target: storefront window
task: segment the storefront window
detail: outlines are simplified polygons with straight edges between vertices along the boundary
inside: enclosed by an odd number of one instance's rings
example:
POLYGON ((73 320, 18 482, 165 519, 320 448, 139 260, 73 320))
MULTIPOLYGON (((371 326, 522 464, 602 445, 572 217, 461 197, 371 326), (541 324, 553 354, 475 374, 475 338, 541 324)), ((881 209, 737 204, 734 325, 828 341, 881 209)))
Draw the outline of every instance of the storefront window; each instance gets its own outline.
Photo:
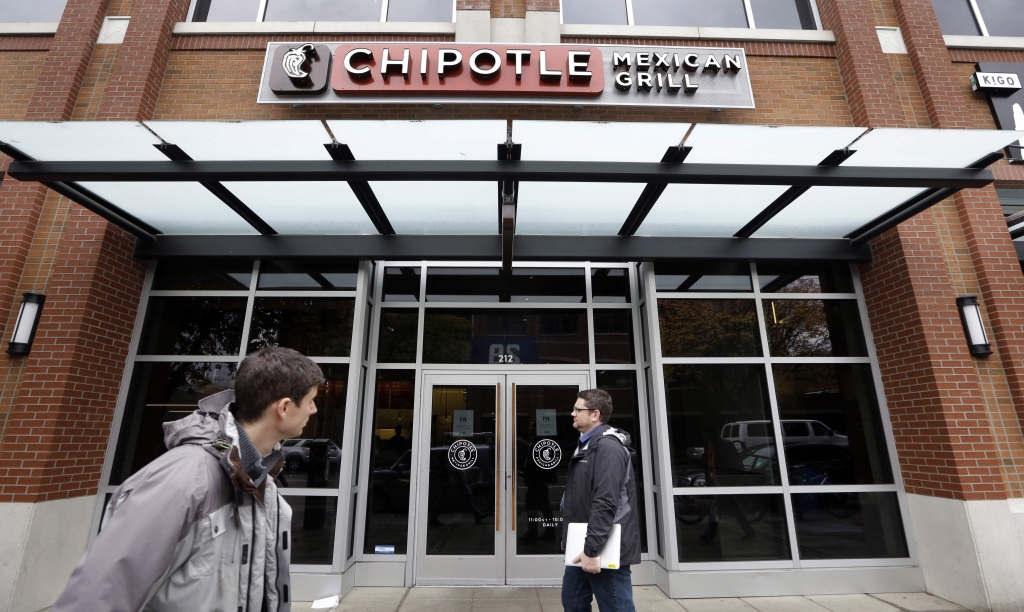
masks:
POLYGON ((470 363, 580 364, 589 363, 589 343, 586 311, 572 309, 518 310, 434 310, 428 309, 425 313, 423 363, 465 364, 470 363))
POLYGON ((798 546, 801 559, 907 558, 909 554, 896 492, 881 493, 828 493, 796 494, 792 495, 798 546))
POLYGON ((624 268, 594 268, 591 272, 591 278, 593 302, 598 303, 630 303, 630 293, 629 270, 624 268))
POLYGON ((419 311, 412 309, 381 309, 380 314, 380 323, 377 359, 378 363, 412 363, 416 361, 416 355, 419 311))
POLYGON ((761 356, 762 350, 756 312, 755 300, 724 300, 658 299, 659 324, 661 334, 662 354, 666 357, 726 357, 761 356))
POLYGON ((867 356, 867 351, 860 323, 857 302, 853 300, 803 300, 786 299, 782 300, 764 300, 762 304, 771 354, 775 357, 830 357, 867 356))
POLYGON ((152 290, 205 290, 209 291, 238 290, 248 290, 251 283, 253 264, 252 260, 220 260, 195 262, 190 260, 173 260, 159 263, 155 272, 152 290))
POLYGON ((21 0, 0 0, 0 23, 55 23, 60 22, 67 0, 43 0, 31 2, 25 2, 21 0))
POLYGON ((626 4, 625 0, 562 0, 561 5, 563 24, 600 24, 623 25, 628 24, 626 4))
POLYGON ((635 452, 633 464, 637 487, 638 510, 640 519, 641 551, 647 553, 647 540, 643 467, 643 446, 642 429, 638 401, 637 378, 635 370, 598 370, 596 374, 596 386, 611 394, 614 410, 608 425, 629 433, 631 438, 631 446, 635 452))
POLYGON ((537 302, 582 303, 586 302, 586 288, 583 268, 514 268, 510 274, 504 274, 497 268, 465 268, 433 267, 428 270, 426 289, 426 302, 537 302))
POLYGON ((749 264, 722 264, 710 266, 698 266, 658 262, 654 266, 656 290, 660 292, 752 292, 752 286, 749 264))
POLYGON ((782 495, 721 494, 717 495, 675 495, 676 526, 679 562, 786 560, 791 558, 786 514, 782 495))
POLYGON ((258 12, 260 5, 260 0, 198 0, 194 12, 192 21, 199 22, 235 22, 254 21, 258 20, 258 12))
POLYGON ((248 352, 254 352, 267 346, 281 346, 294 349, 308 356, 348 357, 351 351, 353 318, 355 305, 355 298, 256 298, 253 307, 248 352))
POLYGON ((291 550, 291 564, 296 565, 304 564, 321 565, 331 565, 333 561, 336 525, 337 497, 307 496, 303 497, 287 496, 285 499, 292 509, 291 550))
POLYGON ((320 364, 327 381, 318 390, 316 399, 317 413, 311 417, 298 438, 286 440, 282 443, 285 463, 278 479, 280 487, 325 488, 338 488, 346 407, 348 372, 348 364, 320 364))
POLYGON ((841 264, 826 264, 818 266, 795 266, 764 264, 759 264, 757 270, 760 289, 761 293, 853 293, 854 289, 849 267, 841 264))
POLYGON ((1024 37, 1024 7, 1020 0, 977 0, 977 5, 990 36, 1024 37))
POLYGON ((416 370, 378 370, 377 375, 371 446, 371 471, 368 492, 364 546, 364 554, 405 554, 407 550, 407 537, 412 458, 411 443, 413 432, 413 413, 416 370))
POLYGON ((261 262, 257 289, 262 290, 291 291, 355 291, 358 273, 356 264, 313 264, 301 262, 265 260, 261 262))
POLYGON ((381 4, 372 0, 348 0, 341 2, 330 0, 268 0, 264 21, 381 21, 381 4))
POLYGON ((388 5, 387 21, 392 22, 451 22, 453 18, 453 0, 389 0, 388 5))
POLYGON ((976 22, 969 0, 932 0, 932 4, 939 22, 942 33, 946 35, 980 35, 981 33, 976 22))
POLYGON ((632 321, 632 311, 628 309, 595 309, 593 314, 594 324, 595 359, 597 363, 619 363, 626 364, 635 362, 635 354, 632 321))
POLYGON ((813 30, 817 28, 809 0, 750 0, 751 7, 756 27, 762 29, 794 29, 813 30))
POLYGON ((723 27, 744 28, 748 27, 743 0, 633 0, 634 25, 710 27, 723 27))
POLYGON ((420 288, 420 267, 386 267, 384 271, 382 298, 384 302, 419 302, 420 288))
POLYGON ((149 301, 138 354, 151 355, 239 355, 247 301, 245 297, 152 297, 149 301))

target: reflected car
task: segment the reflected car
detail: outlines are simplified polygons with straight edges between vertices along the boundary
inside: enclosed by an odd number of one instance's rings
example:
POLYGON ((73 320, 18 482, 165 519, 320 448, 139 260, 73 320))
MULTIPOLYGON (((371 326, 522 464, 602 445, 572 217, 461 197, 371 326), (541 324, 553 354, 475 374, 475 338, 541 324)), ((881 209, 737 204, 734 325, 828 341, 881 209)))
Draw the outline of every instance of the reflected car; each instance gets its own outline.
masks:
MULTIPOLYGON (((431 490, 439 483, 444 492, 437 497, 441 507, 440 512, 456 509, 461 500, 460 496, 454 495, 448 479, 443 477, 453 474, 462 474, 466 476, 465 484, 476 495, 482 491, 494 493, 494 471, 492 446, 488 444, 476 445, 478 454, 476 464, 469 469, 456 471, 448 462, 448 446, 439 446, 430 448, 431 476, 440 476, 444 479, 440 483, 432 477, 431 490)), ((412 451, 407 449, 393 464, 386 467, 374 468, 372 476, 372 508, 374 512, 404 512, 408 509, 410 490, 412 451)))
MULTIPOLYGON (((800 420, 792 419, 781 421, 785 444, 789 446, 795 444, 828 444, 838 446, 848 446, 848 437, 836 432, 818 420, 800 420)), ((770 443, 774 437, 771 422, 766 420, 733 422, 723 425, 720 435, 722 439, 730 440, 741 450, 770 443)))
POLYGON ((331 439, 287 439, 282 444, 282 452, 284 456, 286 469, 290 471, 303 471, 310 460, 311 451, 320 450, 315 447, 321 445, 325 446, 329 463, 333 466, 340 466, 341 450, 331 439))

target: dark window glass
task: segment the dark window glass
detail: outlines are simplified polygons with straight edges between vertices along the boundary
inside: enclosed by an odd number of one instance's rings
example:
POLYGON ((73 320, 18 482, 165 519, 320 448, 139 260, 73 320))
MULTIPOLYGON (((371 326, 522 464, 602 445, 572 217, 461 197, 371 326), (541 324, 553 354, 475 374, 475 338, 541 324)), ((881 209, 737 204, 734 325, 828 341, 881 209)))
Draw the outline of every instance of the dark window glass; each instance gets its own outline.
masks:
POLYGON ((625 268, 608 269, 604 268, 594 268, 591 274, 592 294, 594 303, 630 303, 629 270, 625 268))
POLYGON ((640 308, 641 320, 641 341, 643 358, 644 362, 647 362, 650 348, 650 338, 648 332, 649 328, 647 320, 647 308, 645 304, 640 308))
POLYGON ((365 400, 367 388, 367 366, 362 366, 361 371, 360 384, 357 409, 356 413, 355 440, 355 450, 353 456, 355 459, 352 463, 352 470, 351 481, 355 487, 359 481, 358 473, 359 463, 361 461, 362 433, 363 417, 365 410, 365 400))
POLYGON ((976 22, 969 0, 931 0, 943 34, 948 35, 981 35, 980 30, 976 22))
POLYGON ((634 0, 633 5, 634 25, 726 27, 744 28, 748 27, 743 0, 634 0))
POLYGON ((423 363, 485 363, 570 364, 589 363, 588 327, 585 311, 564 309, 552 310, 428 310, 425 316, 423 363))
POLYGON ((1021 0, 977 0, 977 4, 990 36, 1024 37, 1024 6, 1021 0))
POLYGON ((660 475, 659 477, 660 462, 657 438, 655 436, 656 427, 655 423, 654 398, 654 392, 651 368, 649 366, 644 368, 647 396, 648 424, 649 429, 648 434, 648 438, 651 442, 652 448, 652 481, 655 486, 659 486, 660 475))
POLYGON ((172 260, 162 261, 157 264, 152 290, 248 290, 251 282, 253 264, 252 260, 226 260, 217 259, 200 261, 184 260, 172 260))
MULTIPOLYGON (((643 468, 643 450, 641 433, 642 429, 638 401, 637 379, 635 371, 606 371, 598 370, 596 374, 597 387, 608 392, 612 396, 613 414, 609 421, 611 426, 629 433, 632 441, 630 446, 636 451, 634 469, 637 487, 638 511, 641 539, 641 551, 647 553, 647 538, 643 468)), ((574 403, 575 392, 570 401, 574 403)))
POLYGON ((420 267, 389 267, 384 269, 382 293, 383 302, 419 302, 420 286, 420 267))
POLYGON ((709 364, 705 365, 665 365, 664 369, 673 482, 675 487, 750 486, 780 485, 778 460, 764 367, 758 364, 709 364), (738 436, 730 437, 733 424, 740 426, 738 436))
POLYGON ((358 263, 326 264, 309 264, 284 260, 279 261, 265 260, 261 262, 257 288, 261 290, 293 290, 310 291, 323 290, 327 291, 356 290, 358 271, 358 263))
POLYGON ((163 424, 183 418, 195 410, 200 399, 232 387, 236 363, 177 363, 136 363, 132 376, 109 483, 116 486, 165 452, 163 424))
POLYGON ((381 21, 381 4, 372 0, 348 0, 341 2, 330 0, 268 0, 264 21, 381 21))
POLYGON ((282 443, 285 464, 279 478, 279 485, 283 487, 338 488, 345 416, 349 365, 345 364, 319 364, 327 381, 319 388, 315 401, 318 412, 310 417, 300 436, 282 443))
POLYGON ((595 363, 635 363, 635 357, 632 324, 632 311, 628 309, 594 309, 595 363))
POLYGON ((563 24, 601 24, 624 25, 628 24, 626 5, 625 0, 561 0, 563 24))
POLYGON ((255 298, 250 332, 249 353, 268 346, 280 346, 294 349, 308 356, 330 356, 347 357, 351 354, 352 332, 355 300, 351 298, 255 298))
MULTIPOLYGON (((1024 211, 1024 189, 995 189, 1000 202, 1004 216, 1009 217, 1024 211)), ((1014 225, 1021 223, 1024 219, 1020 219, 1014 225)))
POLYGON ((658 556, 664 558, 664 536, 663 538, 664 530, 661 518, 661 513, 659 499, 659 494, 656 490, 653 494, 654 509, 655 519, 656 539, 657 552, 658 556))
POLYGON ((580 268, 514 268, 512 272, 509 302, 543 302, 586 303, 586 291, 584 270, 580 268))
POLYGON ((44 23, 55 23, 60 22, 67 0, 47 0, 28 2, 21 0, 0 0, 0 22, 9 23, 23 23, 27 22, 44 23))
POLYGON ((784 444, 790 481, 794 485, 867 484, 886 484, 894 481, 869 364, 774 364, 773 371, 780 416, 785 433, 784 444), (816 425, 827 428, 825 435, 814 435, 807 427, 816 425))
POLYGON ((762 301, 771 355, 778 357, 866 356, 867 352, 856 300, 796 300, 786 299, 782 300, 766 300, 762 301))
POLYGON ((364 338, 363 356, 364 360, 369 360, 369 358, 371 343, 370 333, 371 329, 373 308, 371 302, 365 304, 366 308, 364 314, 364 333, 363 340, 364 338))
POLYGON ((717 357, 762 356, 762 348, 756 313, 756 306, 754 300, 682 300, 658 299, 658 306, 662 356, 667 357, 717 357))
POLYGON ((663 263, 656 263, 654 267, 656 288, 658 292, 749 292, 753 289, 748 264, 721 264, 710 266, 700 266, 663 263))
POLYGON ((411 446, 415 381, 416 370, 378 370, 377 375, 371 452, 371 465, 364 542, 364 554, 374 554, 376 550, 393 550, 393 554, 405 554, 407 550, 407 537, 412 456, 411 446))
POLYGON ((499 268, 446 268, 432 267, 428 269, 426 287, 426 302, 501 302, 504 293, 505 301, 509 301, 506 277, 502 276, 499 268))
POLYGON ((286 501, 292 508, 292 527, 290 536, 291 552, 291 564, 329 565, 333 563, 333 556, 336 526, 337 497, 315 497, 311 496, 299 497, 287 496, 286 501))
POLYGON ((786 514, 782 495, 742 495, 675 496, 676 526, 679 562, 782 560, 791 560, 786 514))
POLYGON ((387 21, 392 22, 451 22, 453 18, 453 2, 449 0, 389 0, 388 6, 387 21))
MULTIPOLYGON (((258 20, 259 0, 198 0, 193 16, 193 21, 198 22, 249 22, 258 20)), ((283 20, 297 20, 295 19, 279 19, 283 20)), ((272 20, 268 16, 268 21, 272 20)))
POLYGON ((140 355, 237 355, 240 349, 247 299, 243 297, 234 298, 214 297, 154 297, 149 300, 139 351, 140 355))
POLYGON ((880 492, 876 493, 828 493, 792 494, 792 501, 799 552, 802 559, 839 559, 902 558, 909 557, 907 544, 896 492, 880 492))
POLYGON ((816 25, 811 7, 808 0, 751 0, 751 7, 756 27, 762 29, 795 29, 812 30, 816 29, 816 25))
POLYGON ((381 309, 377 357, 377 363, 412 363, 416 361, 417 336, 418 324, 418 310, 410 309, 381 309))
MULTIPOLYGON (((351 504, 349 509, 350 515, 348 523, 349 524, 347 554, 346 559, 351 559, 353 556, 355 551, 356 531, 356 520, 359 496, 357 492, 351 496, 351 504)), ((355 463, 358 463, 358 459, 355 463)))
POLYGON ((761 293, 853 293, 854 289, 849 266, 842 264, 825 264, 818 266, 803 265, 799 266, 758 264, 757 269, 761 293))

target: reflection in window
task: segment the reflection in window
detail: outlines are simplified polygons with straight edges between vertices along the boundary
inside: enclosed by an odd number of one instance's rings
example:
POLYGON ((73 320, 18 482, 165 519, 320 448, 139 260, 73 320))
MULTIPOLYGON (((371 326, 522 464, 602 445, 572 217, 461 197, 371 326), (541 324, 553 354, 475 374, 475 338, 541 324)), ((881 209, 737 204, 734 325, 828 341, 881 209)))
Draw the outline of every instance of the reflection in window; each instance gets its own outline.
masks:
POLYGON ((294 262, 287 260, 262 260, 260 267, 257 289, 262 290, 325 291, 356 291, 358 273, 357 264, 325 264, 294 262))
POLYGON ((1024 36, 1024 7, 1021 0, 977 0, 977 4, 990 36, 997 36, 1020 37, 1024 36))
POLYGON ((777 357, 819 357, 866 356, 867 352, 856 300, 780 300, 766 300, 762 302, 771 354, 777 357))
POLYGON ((561 5, 563 24, 596 24, 627 25, 627 12, 625 0, 562 0, 561 5))
POLYGON ((593 314, 594 324, 595 359, 597 363, 635 363, 635 357, 632 324, 632 311, 628 309, 595 309, 593 314))
POLYGON ((258 20, 258 12, 261 0, 198 0, 195 9, 192 21, 199 22, 241 22, 258 20))
POLYGON ((725 27, 744 28, 748 27, 743 0, 634 0, 633 5, 634 25, 641 25, 711 27, 725 27))
POLYGON ((791 556, 783 495, 744 495, 675 496, 675 505, 679 562, 789 560, 791 556))
POLYGON ((157 266, 152 286, 152 290, 248 290, 251 283, 253 264, 252 260, 240 260, 220 259, 196 261, 190 259, 161 261, 157 266))
POLYGON ((909 557, 908 549, 896 492, 862 493, 836 493, 792 494, 792 500, 799 553, 802 559, 834 559, 901 558, 909 557))
POLYGON ((152 297, 149 302, 138 353, 144 355, 237 355, 239 351, 247 301, 245 297, 232 298, 204 297, 152 297))
POLYGON ((0 23, 55 23, 60 22, 67 0, 37 0, 29 3, 22 0, 0 0, 0 23))
POLYGON ((285 440, 282 445, 285 463, 278 480, 281 487, 338 488, 347 393, 348 364, 319 364, 327 380, 319 387, 316 399, 317 413, 310 417, 299 438, 285 440))
POLYGON ((624 268, 616 268, 612 269, 602 268, 593 268, 591 275, 593 302, 598 303, 630 303, 629 269, 624 268))
POLYGON ((597 387, 608 392, 612 396, 613 414, 609 421, 609 425, 629 433, 632 441, 631 446, 636 452, 633 466, 636 479, 639 519, 641 538, 641 553, 647 553, 647 541, 644 484, 642 430, 639 410, 636 372, 632 370, 598 370, 596 374, 597 387))
POLYGON ((386 267, 384 271, 382 293, 383 302, 419 302, 420 286, 420 267, 386 267))
POLYGON ((673 482, 674 487, 751 486, 780 485, 778 462, 764 367, 758 364, 702 364, 698 365, 665 365, 664 369, 673 482))
POLYGON ((319 497, 309 496, 301 497, 287 496, 285 501, 292 507, 291 550, 291 564, 332 565, 336 526, 337 497, 319 497))
POLYGON ((944 35, 971 35, 976 36, 981 34, 970 5, 970 0, 932 0, 932 4, 939 22, 941 30, 944 35))
POLYGON ((773 364, 773 372, 780 415, 784 431, 784 443, 790 480, 792 485, 869 484, 888 484, 894 481, 869 364, 773 364))
POLYGON ((809 0, 750 0, 755 26, 762 29, 794 29, 813 30, 817 28, 809 0))
POLYGON ((431 267, 428 271, 426 287, 426 301, 431 302, 552 302, 585 303, 585 279, 582 269, 542 268, 514 268, 510 275, 502 273, 499 268, 467 268, 431 267))
POLYGON ((200 399, 231 388, 236 365, 232 363, 163 362, 159 363, 145 362, 136 364, 132 376, 109 484, 116 486, 165 452, 163 423, 175 421, 193 413, 200 399))
POLYGON ((423 363, 512 363, 545 364, 567 363, 574 364, 589 363, 589 342, 586 312, 582 310, 467 310, 428 310, 425 315, 423 363))
POLYGON ((264 21, 381 21, 381 4, 374 0, 346 0, 342 2, 327 0, 268 0, 264 21))
POLYGON ((683 300, 661 299, 657 301, 663 357, 719 357, 762 356, 762 347, 756 313, 756 306, 754 300, 683 300))
POLYGON ((819 266, 799 265, 758 264, 757 270, 760 289, 762 293, 853 293, 854 289, 849 267, 844 264, 824 264, 819 266))
POLYGON ((388 5, 387 21, 392 22, 453 22, 453 0, 389 0, 388 5))
POLYGON ((364 542, 364 554, 373 554, 377 551, 391 551, 395 554, 406 554, 412 454, 411 447, 415 380, 416 370, 378 370, 377 376, 372 435, 370 454, 372 470, 369 483, 364 542))
POLYGON ((249 353, 268 346, 280 346, 294 349, 307 356, 331 356, 346 357, 350 355, 355 300, 351 298, 255 298, 251 323, 249 353))
POLYGON ((380 315, 379 339, 377 353, 377 363, 412 363, 416 361, 417 336, 419 314, 418 310, 408 309, 382 309, 380 315))
POLYGON ((749 265, 744 263, 740 264, 719 264, 711 266, 697 266, 690 264, 675 264, 659 262, 654 264, 656 290, 660 292, 751 292, 752 288, 749 265))

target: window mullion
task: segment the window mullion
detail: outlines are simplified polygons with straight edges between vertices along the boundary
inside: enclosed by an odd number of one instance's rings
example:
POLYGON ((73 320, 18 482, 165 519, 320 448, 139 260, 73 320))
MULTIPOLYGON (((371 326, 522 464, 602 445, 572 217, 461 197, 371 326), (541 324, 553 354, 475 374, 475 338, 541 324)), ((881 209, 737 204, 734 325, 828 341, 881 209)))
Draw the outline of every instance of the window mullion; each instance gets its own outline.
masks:
POLYGON ((746 15, 748 24, 748 28, 756 29, 756 26, 754 18, 751 4, 751 0, 743 0, 746 15))
POLYGON ((982 36, 990 36, 979 7, 976 0, 969 0, 972 12, 973 12, 977 23, 981 32, 982 36))

